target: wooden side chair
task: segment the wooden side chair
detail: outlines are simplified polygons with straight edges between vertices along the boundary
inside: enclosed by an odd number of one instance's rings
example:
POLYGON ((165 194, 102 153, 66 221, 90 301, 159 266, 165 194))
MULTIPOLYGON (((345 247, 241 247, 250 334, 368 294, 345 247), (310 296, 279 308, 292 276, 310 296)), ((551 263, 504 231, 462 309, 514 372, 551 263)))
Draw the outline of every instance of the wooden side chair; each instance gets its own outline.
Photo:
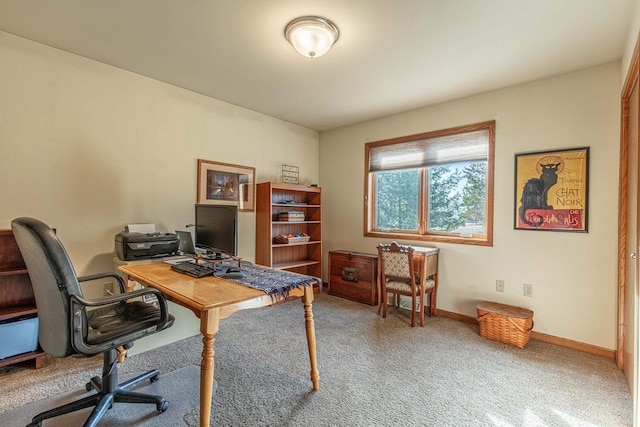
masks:
POLYGON ((413 256, 415 251, 411 246, 401 245, 394 241, 389 244, 381 244, 377 246, 378 250, 380 277, 380 304, 378 308, 378 315, 382 311, 382 316, 386 319, 388 304, 388 294, 393 294, 395 305, 398 306, 399 295, 412 296, 411 327, 415 325, 416 304, 419 298, 420 326, 424 326, 425 303, 426 295, 430 297, 430 305, 436 281, 426 279, 424 271, 418 276, 414 270, 413 256))

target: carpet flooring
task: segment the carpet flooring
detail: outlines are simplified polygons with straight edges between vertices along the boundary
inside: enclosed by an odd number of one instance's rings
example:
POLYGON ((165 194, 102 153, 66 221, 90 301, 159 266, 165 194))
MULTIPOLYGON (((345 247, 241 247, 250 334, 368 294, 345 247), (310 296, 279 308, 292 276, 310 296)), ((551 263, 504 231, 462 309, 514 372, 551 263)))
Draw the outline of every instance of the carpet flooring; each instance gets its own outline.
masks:
MULTIPOLYGON (((197 402, 199 398, 199 389, 193 385, 199 383, 200 366, 192 365, 163 375, 159 381, 153 383, 147 382, 133 389, 135 391, 163 396, 170 404, 169 409, 163 413, 157 412, 154 404, 114 404, 111 410, 107 411, 103 419, 99 424, 100 427, 174 427, 185 425, 184 414, 189 413, 193 408, 193 402, 197 402)), ((0 413, 0 426, 26 426, 31 420, 34 415, 89 395, 85 390, 78 390, 35 402, 4 413, 0 413)), ((43 421, 43 427, 59 427, 82 426, 91 412, 93 407, 43 421)), ((121 380, 133 377, 136 373, 123 375, 121 380)))
MULTIPOLYGON (((536 341, 521 349, 480 338, 475 325, 444 318, 427 318, 425 327, 409 327, 407 310, 391 310, 386 320, 376 316, 376 308, 320 293, 313 306, 316 325, 320 391, 312 392, 302 304, 296 301, 269 308, 241 311, 222 321, 215 345, 215 373, 219 386, 212 402, 212 425, 217 426, 522 426, 632 426, 632 400, 623 376, 612 360, 536 341)), ((0 373, 0 412, 10 421, 21 407, 49 396, 83 387, 86 380, 100 370, 100 359, 76 360, 68 358, 62 361, 47 360, 47 366, 40 370, 13 368, 0 373)), ((157 386, 171 382, 180 368, 200 362, 201 337, 191 337, 155 350, 132 356, 122 365, 121 372, 131 370, 142 371, 156 366, 163 374, 157 386)), ((198 426, 197 381, 193 380, 191 391, 178 393, 167 413, 155 416, 152 421, 175 415, 181 422, 175 426, 198 426)))

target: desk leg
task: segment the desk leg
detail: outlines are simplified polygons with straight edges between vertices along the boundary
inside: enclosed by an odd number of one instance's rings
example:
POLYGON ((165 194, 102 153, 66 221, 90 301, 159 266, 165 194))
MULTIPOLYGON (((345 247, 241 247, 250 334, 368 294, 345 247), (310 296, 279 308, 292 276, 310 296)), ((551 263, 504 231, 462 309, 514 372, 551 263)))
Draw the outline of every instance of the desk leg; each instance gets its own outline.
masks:
POLYGON ((209 427, 210 423, 212 393, 213 395, 214 371, 215 364, 214 359, 214 347, 215 337, 219 328, 219 309, 217 308, 202 312, 200 329, 203 336, 203 346, 200 377, 200 427, 209 427))
POLYGON ((383 281, 381 269, 381 261, 380 259, 378 263, 377 282, 377 313, 378 317, 381 313, 382 303, 382 291, 383 281))
POLYGON ((316 343, 315 326, 312 310, 312 303, 314 299, 313 288, 312 286, 305 286, 304 289, 303 302, 305 313, 305 321, 306 331, 311 368, 310 375, 314 390, 319 390, 319 383, 320 377, 317 365, 316 343))
MULTIPOLYGON (((124 275, 125 288, 125 292, 129 293, 130 292, 134 291, 135 285, 135 281, 131 281, 129 275, 124 275)), ((127 356, 127 350, 122 346, 121 346, 117 348, 117 363, 123 363, 125 359, 127 356)))
POLYGON ((430 299, 431 305, 430 309, 432 318, 437 316, 437 303, 438 281, 438 275, 437 273, 433 275, 433 280, 435 281, 435 285, 430 299))

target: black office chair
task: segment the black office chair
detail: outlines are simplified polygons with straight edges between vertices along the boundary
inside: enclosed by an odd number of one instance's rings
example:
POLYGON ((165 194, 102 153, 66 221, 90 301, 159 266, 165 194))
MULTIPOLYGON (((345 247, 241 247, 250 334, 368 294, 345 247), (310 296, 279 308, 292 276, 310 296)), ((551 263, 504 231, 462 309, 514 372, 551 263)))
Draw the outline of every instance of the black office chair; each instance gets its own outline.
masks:
POLYGON ((108 273, 82 277, 77 276, 66 251, 53 230, 41 221, 25 217, 12 220, 11 224, 14 235, 28 270, 34 292, 39 319, 39 344, 46 353, 59 358, 75 355, 82 356, 93 356, 100 353, 104 354, 102 377, 93 377, 86 385, 87 391, 96 390, 94 394, 35 416, 27 427, 41 427, 43 420, 90 407, 96 406, 83 426, 96 426, 114 402, 143 403, 154 403, 158 412, 166 412, 169 403, 160 396, 144 394, 129 390, 147 379, 153 382, 159 379, 159 370, 153 370, 118 385, 117 362, 117 347, 129 348, 135 340, 170 327, 175 319, 168 312, 166 300, 158 290, 148 288, 126 293, 123 279, 115 273, 108 273), (86 300, 78 283, 107 277, 116 278, 122 294, 86 300), (145 295, 154 295, 158 301, 159 308, 135 299, 145 295))

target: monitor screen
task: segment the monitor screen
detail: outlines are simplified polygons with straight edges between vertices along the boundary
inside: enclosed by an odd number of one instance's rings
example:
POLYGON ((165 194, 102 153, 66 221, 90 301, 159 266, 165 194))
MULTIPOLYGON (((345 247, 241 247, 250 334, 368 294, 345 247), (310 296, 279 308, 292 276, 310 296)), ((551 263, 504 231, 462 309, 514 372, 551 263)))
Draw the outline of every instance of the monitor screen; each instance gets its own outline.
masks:
POLYGON ((215 205, 195 205, 195 217, 196 229, 195 234, 196 246, 211 252, 219 252, 235 256, 237 252, 237 206, 215 205))

